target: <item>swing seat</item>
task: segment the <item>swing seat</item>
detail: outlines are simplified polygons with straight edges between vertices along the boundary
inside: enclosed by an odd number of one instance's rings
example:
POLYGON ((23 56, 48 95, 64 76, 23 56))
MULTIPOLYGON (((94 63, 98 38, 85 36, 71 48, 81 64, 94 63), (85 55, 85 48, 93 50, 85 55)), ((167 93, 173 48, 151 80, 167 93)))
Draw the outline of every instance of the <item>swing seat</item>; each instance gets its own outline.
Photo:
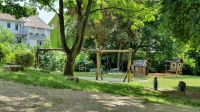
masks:
POLYGON ((115 76, 121 74, 122 74, 119 69, 120 68, 113 68, 109 70, 111 71, 107 74, 110 74, 115 76))
POLYGON ((113 68, 109 70, 111 71, 109 72, 119 72, 119 68, 113 68))
MULTIPOLYGON (((96 73, 97 69, 98 68, 90 68, 90 73, 93 74, 91 73, 96 73)), ((103 74, 103 68, 100 68, 100 70, 103 74)))

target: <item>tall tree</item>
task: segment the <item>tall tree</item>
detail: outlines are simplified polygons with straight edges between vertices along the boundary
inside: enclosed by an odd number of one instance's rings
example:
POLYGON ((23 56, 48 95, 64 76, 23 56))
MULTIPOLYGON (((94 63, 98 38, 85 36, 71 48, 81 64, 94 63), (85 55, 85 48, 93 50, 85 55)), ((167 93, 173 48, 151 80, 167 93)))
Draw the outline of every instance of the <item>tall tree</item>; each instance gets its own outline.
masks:
MULTIPOLYGON (((123 21, 127 21, 127 18, 131 18, 129 19, 134 23, 131 25, 131 29, 136 29, 139 27, 144 25, 144 21, 151 21, 155 20, 154 16, 152 15, 156 12, 153 8, 149 8, 144 5, 144 1, 143 0, 139 0, 135 2, 134 0, 81 0, 64 0, 59 0, 59 6, 58 10, 53 6, 53 2, 55 2, 55 0, 31 0, 32 5, 30 6, 33 6, 41 8, 46 8, 55 11, 58 16, 59 19, 60 37, 63 49, 67 56, 65 69, 64 70, 64 75, 69 76, 73 76, 73 67, 75 60, 76 57, 80 52, 84 42, 85 30, 89 19, 95 18, 100 16, 101 14, 101 10, 109 9, 112 13, 120 15, 124 18, 123 21), (64 14, 65 16, 64 9, 64 8, 71 9, 76 13, 73 13, 73 14, 76 20, 73 24, 75 24, 74 33, 75 31, 74 42, 71 48, 68 44, 66 40, 66 30, 65 21, 64 14)), ((11 5, 14 3, 6 2, 9 0, 5 0, 4 2, 6 5, 11 5)), ((14 10, 13 10, 7 13, 14 14, 14 10)), ((28 7, 27 9, 25 4, 26 13, 27 12, 29 12, 28 7)), ((25 3, 25 0, 15 0, 18 1, 24 1, 25 3)), ((1 5, 2 8, 5 5, 1 5)), ((26 16, 28 15, 23 15, 26 16)))
MULTIPOLYGON (((182 41, 186 42, 191 41, 189 40, 196 41, 198 44, 200 31, 200 10, 199 6, 200 2, 199 0, 163 0, 162 4, 163 6, 163 15, 165 19, 165 23, 166 21, 167 23, 166 29, 167 27, 172 33, 174 37, 182 41)), ((194 43, 195 45, 195 42, 194 43)))

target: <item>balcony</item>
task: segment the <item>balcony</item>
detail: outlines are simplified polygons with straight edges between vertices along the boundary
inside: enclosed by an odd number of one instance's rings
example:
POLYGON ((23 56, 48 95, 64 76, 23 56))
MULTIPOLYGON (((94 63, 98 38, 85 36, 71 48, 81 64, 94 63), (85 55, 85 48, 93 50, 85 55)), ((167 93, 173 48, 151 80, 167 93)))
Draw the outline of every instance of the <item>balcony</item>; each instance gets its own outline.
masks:
POLYGON ((9 30, 16 35, 27 35, 27 30, 23 30, 17 29, 19 30, 11 29, 7 29, 9 30))

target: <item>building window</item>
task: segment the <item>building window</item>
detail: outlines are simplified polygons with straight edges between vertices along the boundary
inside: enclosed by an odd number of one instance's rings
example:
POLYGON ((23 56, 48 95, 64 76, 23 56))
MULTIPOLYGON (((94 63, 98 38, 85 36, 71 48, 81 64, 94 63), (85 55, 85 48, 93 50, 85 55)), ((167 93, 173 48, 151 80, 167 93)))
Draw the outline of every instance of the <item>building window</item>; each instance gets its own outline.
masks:
POLYGON ((17 43, 21 43, 21 37, 16 37, 17 39, 17 43))
POLYGON ((15 30, 18 30, 18 24, 15 24, 15 30))
POLYGON ((7 22, 7 28, 10 28, 10 22, 7 22))

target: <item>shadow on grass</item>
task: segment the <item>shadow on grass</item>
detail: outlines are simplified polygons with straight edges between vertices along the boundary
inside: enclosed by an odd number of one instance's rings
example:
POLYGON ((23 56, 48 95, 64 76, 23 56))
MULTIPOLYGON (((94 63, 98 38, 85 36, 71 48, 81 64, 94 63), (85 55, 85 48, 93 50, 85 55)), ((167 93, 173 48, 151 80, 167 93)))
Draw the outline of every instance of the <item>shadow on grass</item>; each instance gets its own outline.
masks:
MULTIPOLYGON (((157 102, 168 103, 178 104, 192 106, 200 106, 200 100, 198 96, 199 95, 200 97, 200 94, 196 92, 194 93, 190 93, 186 91, 188 93, 185 95, 180 94, 180 92, 176 91, 156 91, 145 89, 145 88, 141 86, 137 86, 126 83, 117 83, 97 82, 93 82, 84 80, 80 80, 80 82, 78 83, 67 81, 63 75, 44 73, 37 70, 31 69, 25 69, 25 71, 23 72, 3 72, 0 74, 0 78, 10 81, 38 86, 42 86, 52 88, 58 89, 62 89, 69 88, 75 90, 94 91, 98 92, 107 93, 124 96, 139 97, 145 98, 151 101, 157 102)), ((200 87, 190 86, 186 88, 189 90, 196 90, 200 89, 200 87)), ((173 87, 176 88, 178 87, 173 87)))
POLYGON ((177 88, 178 87, 174 87, 175 90, 176 88, 176 90, 162 91, 161 90, 161 95, 156 97, 159 97, 171 103, 173 103, 181 105, 185 105, 199 107, 200 105, 200 87, 190 86, 189 85, 186 89, 185 94, 184 93, 177 90, 177 88))

